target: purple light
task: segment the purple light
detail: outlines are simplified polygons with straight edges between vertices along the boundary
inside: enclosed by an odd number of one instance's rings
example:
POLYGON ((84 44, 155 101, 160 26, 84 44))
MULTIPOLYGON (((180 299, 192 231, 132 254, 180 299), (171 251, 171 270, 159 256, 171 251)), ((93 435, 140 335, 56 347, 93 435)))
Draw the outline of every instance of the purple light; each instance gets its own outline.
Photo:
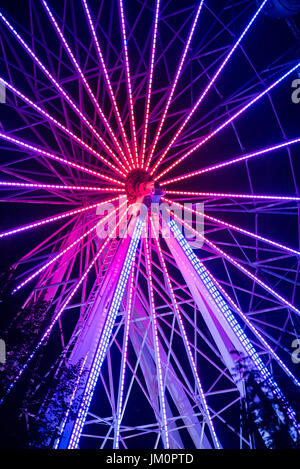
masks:
POLYGON ((200 0, 199 4, 191 29, 189 33, 188 39, 185 45, 177 71, 175 77, 163 114, 162 118, 160 122, 152 145, 151 150, 146 162, 146 170, 148 170, 161 132, 163 126, 166 118, 167 113, 171 103, 175 90, 178 81, 181 73, 182 69, 194 32, 200 13, 204 0, 200 0))
POLYGON ((32 50, 25 42, 9 22, 0 11, 0 17, 16 38, 21 44, 34 61, 48 78, 54 86, 59 92, 61 96, 65 98, 68 103, 72 108, 75 112, 85 123, 89 129, 102 145, 107 148, 107 150, 115 160, 118 163, 114 154, 109 148, 104 141, 100 135, 96 130, 94 125, 90 123, 71 98, 64 90, 43 64, 38 58, 32 50))
POLYGON ((83 186, 61 185, 52 184, 34 183, 11 182, 9 181, 0 181, 0 186, 4 187, 8 189, 23 188, 33 189, 56 190, 86 191, 107 192, 124 192, 124 189, 116 188, 105 187, 89 186, 83 186))
MULTIPOLYGON (((132 160, 131 150, 129 145, 127 136, 125 132, 124 126, 122 120, 115 97, 113 91, 109 76, 107 70, 103 56, 98 39, 91 16, 89 8, 86 0, 82 0, 83 5, 88 21, 89 26, 95 45, 96 49, 104 74, 106 82, 113 105, 116 114, 119 127, 120 128, 123 141, 125 144, 127 152, 127 156, 132 160)), ((126 162, 131 170, 132 168, 130 163, 126 157, 126 162)))
POLYGON ((234 115, 228 119, 216 129, 204 138, 200 140, 200 142, 194 145, 189 151, 179 158, 172 164, 157 176, 156 180, 158 180, 193 153, 196 150, 209 140, 219 132, 243 113, 250 107, 260 99, 268 93, 283 80, 294 72, 300 66, 300 62, 274 82, 270 85, 263 91, 250 101, 238 111, 234 115))
POLYGON ((300 138, 295 138, 297 139, 292 139, 279 144, 275 144, 275 145, 258 150, 254 152, 249 153, 245 155, 233 158, 224 162, 215 164, 206 168, 201 169, 184 175, 163 181, 164 186, 165 185, 187 179, 188 178, 199 175, 222 168, 244 161, 257 156, 287 147, 287 146, 295 144, 300 142, 300 138))
POLYGON ((2 78, 0 76, 0 83, 2 82, 6 87, 20 98, 25 102, 31 106, 50 121, 53 123, 73 139, 85 149, 91 153, 108 166, 115 171, 124 177, 126 177, 126 174, 114 165, 90 146, 71 131, 56 119, 31 100, 21 92, 2 78))
POLYGON ((0 138, 4 138, 3 139, 19 146, 27 150, 30 150, 42 156, 52 159, 61 163, 79 170, 92 175, 110 182, 116 184, 124 186, 125 184, 122 182, 103 174, 80 165, 71 161, 65 159, 47 151, 42 149, 42 148, 31 145, 22 140, 12 137, 7 134, 0 132, 0 138))
POLYGON ((167 147, 153 168, 150 174, 153 174, 181 133, 203 100, 208 92, 214 84, 220 74, 235 51, 253 23, 268 0, 264 0, 261 5, 256 12, 249 22, 239 38, 231 49, 213 77, 205 89, 200 96, 188 115, 183 122, 167 147))
POLYGON ((287 201, 300 201, 300 197, 290 196, 267 195, 253 194, 246 194, 226 193, 204 192, 180 191, 176 191, 168 190, 165 192, 169 195, 177 195, 187 197, 201 197, 224 198, 235 198, 254 199, 269 200, 274 201, 272 200, 287 201))
POLYGON ((300 316, 300 311, 292 304, 266 284, 256 276, 249 271, 233 258, 218 247, 211 241, 200 233, 199 233, 186 223, 174 214, 173 215, 174 219, 175 219, 203 241, 207 244, 215 251, 219 253, 222 257, 226 259, 238 269, 244 273, 247 276, 253 280, 278 300, 286 306, 295 312, 300 316))

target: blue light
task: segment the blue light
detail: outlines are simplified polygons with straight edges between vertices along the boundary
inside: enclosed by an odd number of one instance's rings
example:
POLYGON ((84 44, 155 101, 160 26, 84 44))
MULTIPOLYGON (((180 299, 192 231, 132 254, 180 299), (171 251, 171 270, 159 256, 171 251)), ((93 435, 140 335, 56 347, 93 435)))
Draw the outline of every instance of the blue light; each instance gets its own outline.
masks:
MULTIPOLYGON (((204 266, 199 260, 189 245, 180 231, 173 219, 168 224, 174 236, 178 242, 209 292, 213 298, 216 304, 222 313, 246 351, 260 373, 263 379, 265 379, 270 386, 274 393, 282 402, 286 403, 286 399, 269 371, 259 356, 257 352, 231 311, 224 299, 209 277, 204 266)), ((288 407, 288 413, 296 428, 298 428, 295 411, 290 407, 288 407)))
POLYGON ((137 248, 141 237, 144 220, 138 218, 134 230, 118 282, 107 318, 104 326, 102 335, 100 339, 85 389, 81 405, 73 428, 68 447, 70 449, 77 449, 80 437, 86 417, 93 395, 96 384, 98 380, 103 362, 107 351, 113 328, 125 289, 137 248))

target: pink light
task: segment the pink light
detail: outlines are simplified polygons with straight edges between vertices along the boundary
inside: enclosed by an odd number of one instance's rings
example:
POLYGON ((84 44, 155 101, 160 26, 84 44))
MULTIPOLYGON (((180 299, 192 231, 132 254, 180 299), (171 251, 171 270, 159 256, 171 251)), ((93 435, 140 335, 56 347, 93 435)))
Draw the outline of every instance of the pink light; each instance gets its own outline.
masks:
POLYGON ((152 46, 150 64, 150 69, 148 85, 147 93, 146 106, 145 118, 143 138, 142 146, 141 161, 143 163, 145 153, 148 130, 148 126, 150 109, 150 103, 152 86, 153 76, 154 62, 156 46, 157 34, 158 23, 158 19, 160 4, 160 0, 156 0, 155 18, 154 25, 153 39, 152 46))
POLYGON ((83 186, 61 185, 50 184, 30 183, 12 182, 0 181, 0 186, 7 187, 8 189, 12 189, 20 187, 21 188, 35 189, 56 190, 72 190, 87 191, 108 192, 124 192, 124 189, 116 188, 108 188, 92 186, 83 186))
MULTIPOLYGON (((42 0, 42 3, 48 15, 53 26, 61 40, 69 56, 72 63, 80 76, 86 90, 91 100, 95 106, 107 130, 115 144, 122 156, 125 158, 124 153, 110 125, 105 116, 102 109, 99 104, 86 79, 82 71, 80 66, 70 48, 70 47, 56 21, 46 1, 47 0, 42 0)), ((113 155, 111 150, 107 144, 103 140, 103 144, 108 152, 113 155)), ((114 154, 114 160, 116 157, 114 154)))
POLYGON ((96 151, 81 139, 52 116, 36 104, 26 96, 2 78, 0 78, 0 82, 1 82, 10 90, 25 102, 31 106, 50 121, 54 123, 58 127, 83 147, 112 169, 124 177, 127 175, 121 170, 96 151))
POLYGON ((300 62, 293 67, 287 72, 269 86, 244 106, 231 117, 228 119, 216 129, 191 148, 190 150, 172 164, 169 167, 159 174, 156 180, 158 180, 184 160, 219 132, 243 113, 256 102, 264 96, 274 88, 278 84, 282 81, 292 73, 300 66, 300 62))
POLYGON ((22 140, 16 138, 0 132, 0 138, 15 144, 27 150, 30 150, 41 155, 59 162, 63 164, 77 169, 97 177, 108 181, 112 183, 124 186, 124 183, 103 174, 87 168, 76 163, 67 160, 44 150, 40 148, 27 143, 22 140))
POLYGON ((268 0, 264 0, 261 5, 258 9, 245 28, 239 38, 231 49, 213 77, 205 89, 200 96, 188 115, 180 126, 178 130, 165 150, 161 156, 158 160, 151 172, 153 174, 181 133, 203 100, 208 92, 214 84, 220 74, 239 45, 245 35, 268 0))
POLYGON ((185 45, 175 77, 171 90, 170 94, 168 98, 166 106, 164 110, 163 115, 156 133, 152 147, 149 155, 146 162, 146 170, 148 170, 161 132, 163 126, 166 118, 167 113, 171 103, 175 90, 178 81, 180 76, 185 59, 190 45, 195 28, 197 23, 204 0, 200 0, 200 1, 191 29, 189 33, 188 39, 185 45))
POLYGON ((179 325, 181 334, 185 343, 185 345, 196 382, 208 423, 216 448, 220 449, 220 445, 216 434, 204 393, 200 380, 195 362, 190 346, 185 329, 177 303, 175 295, 173 290, 171 281, 162 252, 158 236, 156 232, 154 224, 152 218, 151 220, 152 230, 154 234, 155 239, 161 265, 163 269, 172 301, 173 306, 176 312, 177 318, 179 325))
POLYGON ((100 203, 99 202, 82 208, 73 210, 54 216, 46 218, 37 222, 32 223, 7 231, 0 233, 0 239, 11 235, 44 225, 59 220, 63 219, 70 216, 76 215, 83 212, 96 208, 96 207, 111 203, 117 199, 117 197, 100 203))
MULTIPOLYGON (((174 214, 173 215, 174 219, 175 219, 184 226, 192 232, 196 236, 200 238, 215 251, 219 253, 222 257, 226 259, 233 265, 247 276, 253 280, 278 300, 289 308, 295 312, 300 315, 300 311, 293 305, 266 284, 256 276, 249 271, 233 258, 218 247, 211 241, 200 233, 199 233, 181 219, 174 214)), ((171 212, 168 210, 169 214, 171 212)))
MULTIPOLYGON (((112 212, 107 215, 98 222, 91 228, 89 230, 85 231, 83 235, 78 238, 77 239, 49 261, 19 284, 16 286, 12 292, 14 294, 26 285, 35 278, 42 272, 50 266, 79 243, 90 234, 94 231, 101 225, 105 223, 110 218, 120 209, 125 205, 126 201, 122 204, 112 212)), ((111 199, 110 203, 118 200, 117 196, 115 199, 111 199)))
MULTIPOLYGON (((0 11, 0 17, 27 52, 51 82, 54 86, 65 99, 75 112, 84 122, 93 134, 104 147, 106 144, 102 138, 96 130, 93 124, 92 125, 79 109, 75 103, 59 84, 57 81, 38 58, 32 50, 25 42, 0 11)), ((117 163, 119 163, 115 156, 113 152, 109 149, 108 151, 117 163)))
MULTIPOLYGON (((120 113, 118 107, 113 91, 109 76, 107 70, 103 56, 98 39, 93 22, 91 16, 89 8, 86 0, 82 0, 82 1, 87 18, 91 33, 95 43, 96 49, 104 74, 106 82, 116 115, 119 127, 121 131, 122 137, 126 147, 127 152, 127 156, 129 156, 129 159, 132 159, 131 151, 120 113)), ((126 162, 131 170, 132 168, 130 162, 125 158, 126 162)))
POLYGON ((196 210, 177 203, 162 196, 162 200, 166 201, 166 202, 179 207, 183 209, 188 212, 196 214, 202 216, 206 219, 223 226, 253 238, 263 242, 274 246, 277 248, 284 250, 293 254, 300 257, 300 252, 289 247, 254 233, 241 228, 209 215, 204 212, 202 213, 196 210))
POLYGON ((123 44, 123 48, 125 60, 126 72, 127 83, 129 103, 130 113, 131 128, 134 147, 135 159, 135 166, 139 168, 137 141, 135 124, 134 109, 132 94, 130 71, 128 52, 127 42, 126 35, 125 16, 124 15, 123 0, 119 0, 120 13, 121 25, 123 44))
POLYGON ((152 324, 154 343, 155 354, 159 388, 159 393, 161 409, 162 413, 164 441, 164 448, 169 450, 169 440, 167 419, 165 399, 162 370, 160 353, 159 346, 158 329, 156 312, 155 308, 153 286, 152 273, 147 233, 144 240, 145 242, 145 254, 147 271, 149 286, 150 308, 152 320, 152 324))
POLYGON ((234 198, 257 199, 268 200, 291 201, 300 201, 300 197, 288 196, 266 195, 241 194, 229 193, 223 193, 203 192, 177 191, 167 190, 166 193, 169 195, 175 195, 191 197, 211 197, 216 198, 214 197, 227 198, 234 198))

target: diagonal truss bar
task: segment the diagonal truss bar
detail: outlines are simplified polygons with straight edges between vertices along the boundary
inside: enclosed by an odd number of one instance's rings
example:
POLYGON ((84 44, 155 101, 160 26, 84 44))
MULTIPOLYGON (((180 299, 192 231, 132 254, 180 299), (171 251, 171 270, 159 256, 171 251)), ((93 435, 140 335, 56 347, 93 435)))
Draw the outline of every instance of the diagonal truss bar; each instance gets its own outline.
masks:
POLYGON ((164 111, 154 138, 153 145, 152 143, 151 150, 146 161, 146 170, 148 170, 157 144, 165 121, 176 87, 182 70, 187 53, 189 49, 190 45, 194 32, 202 7, 204 0, 200 0, 195 17, 192 24, 188 37, 187 41, 184 48, 179 64, 170 92, 164 111))
POLYGON ((114 436, 114 448, 119 450, 120 436, 120 428, 123 414, 124 390, 125 377, 127 358, 128 348, 129 334, 129 330, 132 313, 133 305, 133 299, 134 277, 134 265, 133 265, 130 278, 129 287, 128 302, 125 319, 123 344, 120 375, 119 383, 118 396, 116 418, 116 424, 114 436))
POLYGON ((168 272, 159 241, 158 235, 156 231, 155 226, 152 219, 151 220, 152 231, 154 235, 160 261, 165 277, 167 284, 168 289, 172 302, 173 307, 176 314, 177 319, 182 337, 187 353, 191 368, 193 372, 194 378, 196 382, 202 405, 207 423, 210 430, 211 436, 214 442, 215 448, 220 449, 220 444, 217 437, 210 413, 202 386, 197 369, 184 326, 172 286, 170 277, 168 272))
POLYGON ((76 209, 66 212, 50 217, 28 224, 21 226, 17 228, 0 233, 0 239, 11 235, 29 230, 59 220, 63 219, 70 216, 77 215, 83 212, 94 209, 94 208, 111 203, 119 199, 116 197, 111 199, 110 199, 103 202, 97 203, 78 209, 76 209))
POLYGON ((263 91, 257 95, 238 111, 234 114, 216 129, 193 146, 188 152, 184 154, 179 158, 172 164, 158 175, 156 179, 158 180, 179 164, 213 137, 224 128, 232 122, 249 108, 263 97, 268 93, 286 78, 292 74, 300 66, 300 62, 299 62, 290 69, 278 79, 270 85, 263 91))
POLYGON ((160 406, 160 409, 162 421, 161 423, 162 427, 162 437, 165 449, 170 449, 169 437, 168 424, 167 420, 166 407, 164 387, 162 372, 162 368, 160 352, 158 332, 157 316, 156 311, 154 297, 153 285, 153 281, 149 248, 148 234, 146 231, 146 235, 144 240, 145 254, 146 265, 148 280, 148 286, 150 309, 151 320, 152 326, 155 357, 157 375, 160 406))
POLYGON ((102 245, 93 259, 89 264, 80 278, 70 292, 67 297, 47 328, 42 337, 26 361, 9 387, 4 397, 0 403, 2 403, 4 398, 9 394, 21 376, 27 368, 29 364, 41 346, 43 345, 50 335, 53 328, 72 299, 88 275, 91 270, 95 265, 99 257, 111 239, 115 234, 118 228, 127 214, 128 208, 125 212, 110 234, 106 240, 102 245))
POLYGON ((87 0, 82 0, 82 2, 86 15, 88 22, 89 27, 93 38, 96 50, 99 60, 101 64, 107 86, 117 119, 118 125, 121 132, 121 135, 126 148, 127 152, 125 160, 130 169, 132 169, 130 158, 132 161, 132 156, 131 151, 128 140, 122 120, 115 96, 112 87, 103 55, 91 16, 90 10, 88 5, 87 0))
POLYGON ((246 160, 278 150, 300 142, 300 136, 299 138, 288 140, 284 142, 267 147, 241 156, 235 157, 224 162, 218 163, 199 170, 194 171, 186 174, 163 181, 163 184, 166 185, 193 177, 199 175, 204 174, 208 172, 214 171, 246 160))
POLYGON ((110 218, 114 216, 118 210, 121 210, 124 205, 128 202, 126 201, 123 203, 114 210, 107 215, 89 229, 85 231, 83 235, 79 237, 62 251, 50 260, 20 283, 13 289, 12 294, 16 293, 18 291, 39 275, 41 273, 54 263, 65 254, 71 250, 75 246, 92 233, 99 227, 103 224, 107 222, 110 218))
POLYGON ((160 0, 156 0, 155 15, 153 31, 153 36, 151 54, 149 71, 149 75, 147 91, 145 116, 143 136, 142 143, 141 160, 142 166, 144 159, 146 146, 148 131, 150 108, 151 94, 153 78, 154 63, 157 37, 158 21, 160 4, 160 0))
POLYGON ((117 159, 115 155, 100 135, 96 130, 94 126, 79 109, 76 104, 66 91, 63 89, 51 73, 47 69, 44 64, 40 61, 36 55, 5 17, 0 11, 0 18, 9 29, 18 41, 34 61, 47 77, 54 86, 59 92, 61 96, 67 101, 70 106, 85 124, 100 143, 105 147, 109 154, 110 154, 117 164, 120 164, 119 160, 117 159))
POLYGON ((8 89, 21 99, 32 107, 38 112, 55 125, 75 141, 82 147, 112 169, 125 178, 126 174, 94 149, 75 134, 55 118, 46 111, 39 106, 12 85, 5 80, 0 76, 0 82, 8 89))
POLYGON ((123 46, 123 51, 125 60, 125 64, 127 85, 129 104, 129 108, 131 128, 135 159, 135 163, 134 166, 139 167, 138 154, 137 139, 135 122, 133 98, 131 82, 130 69, 126 31, 125 19, 123 3, 123 0, 119 0, 119 10, 120 14, 121 30, 123 46))
POLYGON ((268 0, 264 0, 243 31, 234 45, 221 64, 211 80, 207 86, 201 94, 197 101, 187 116, 184 120, 166 148, 151 171, 152 175, 156 170, 185 127, 188 123, 195 112, 196 111, 208 92, 212 87, 222 71, 226 65, 248 31, 263 8, 268 0))
MULTIPOLYGON (((246 351, 263 378, 268 382, 276 396, 283 402, 287 404, 286 400, 281 390, 271 374, 259 356, 257 352, 245 333, 236 320, 224 299, 212 282, 202 264, 192 250, 180 231, 173 219, 168 224, 174 236, 177 240, 205 286, 208 290, 217 306, 234 332, 246 351)), ((295 411, 289 406, 287 410, 290 419, 293 423, 299 432, 295 411)))
POLYGON ((141 218, 137 218, 135 226, 120 276, 117 285, 110 308, 108 312, 104 328, 96 350, 85 389, 83 393, 82 401, 72 431, 68 445, 69 450, 77 448, 87 414, 101 369, 109 344, 113 328, 125 289, 131 269, 133 265, 137 248, 141 237, 144 222, 141 218))
POLYGON ((192 208, 183 205, 164 197, 161 199, 170 204, 171 204, 185 210, 187 212, 202 216, 207 219, 222 226, 233 230, 255 239, 271 245, 275 247, 290 253, 297 256, 300 256, 300 252, 280 243, 274 241, 268 238, 261 236, 232 224, 229 223, 217 218, 213 217, 209 215, 204 212, 200 212, 192 208))
MULTIPOLYGON (((180 191, 166 190, 166 194, 169 195, 188 197, 200 197, 223 198, 234 198, 251 199, 255 199, 275 201, 293 201, 300 202, 300 197, 292 196, 265 195, 261 194, 246 194, 226 193, 204 192, 180 191)), ((1 186, 1 181, 0 184, 1 186)))
POLYGON ((22 148, 23 149, 30 150, 40 155, 54 160, 65 165, 72 167, 76 169, 105 180, 115 184, 124 186, 124 183, 104 174, 98 172, 58 156, 58 155, 54 154, 26 142, 26 141, 12 137, 4 132, 0 132, 0 138, 1 138, 22 148))
MULTIPOLYGON (((300 311, 292 304, 287 300, 266 284, 260 279, 243 266, 237 261, 218 247, 211 241, 206 237, 199 233, 186 223, 180 218, 174 214, 173 215, 174 219, 177 220, 181 224, 188 229, 195 235, 211 247, 215 251, 219 253, 222 257, 226 259, 239 270, 243 272, 243 273, 254 281, 278 300, 287 307, 292 310, 300 316, 300 311)), ((171 211, 167 210, 169 213, 171 211)))
MULTIPOLYGON (((124 159, 125 157, 124 153, 103 111, 98 102, 85 77, 79 64, 70 48, 70 47, 59 26, 55 19, 53 14, 46 1, 47 0, 42 0, 42 3, 55 30, 61 41, 74 67, 79 75, 87 93, 89 96, 102 120, 107 130, 115 145, 118 149, 118 150, 124 159)), ((105 148, 109 151, 108 144, 105 148)))
POLYGON ((228 294, 216 279, 206 267, 201 263, 203 269, 216 287, 221 293, 223 297, 227 299, 229 304, 230 304, 234 311, 236 311, 241 318, 247 326, 252 332, 258 340, 265 348, 270 354, 277 363, 298 388, 300 388, 300 383, 299 381, 288 368, 285 364, 279 357, 274 350, 268 343, 247 317, 243 312, 228 294))

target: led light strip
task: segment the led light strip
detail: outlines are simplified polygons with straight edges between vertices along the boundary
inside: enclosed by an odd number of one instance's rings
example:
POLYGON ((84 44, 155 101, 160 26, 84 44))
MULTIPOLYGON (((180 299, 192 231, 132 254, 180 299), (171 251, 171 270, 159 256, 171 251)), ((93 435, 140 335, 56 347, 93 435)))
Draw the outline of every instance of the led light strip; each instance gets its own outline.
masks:
POLYGON ((121 170, 114 165, 90 146, 71 131, 51 115, 14 87, 1 77, 0 78, 0 83, 3 83, 7 89, 8 89, 16 95, 21 99, 32 107, 47 119, 59 128, 68 135, 80 145, 92 154, 98 159, 115 171, 124 177, 127 175, 121 170))
POLYGON ((139 166, 138 157, 137 139, 136 132, 134 112, 134 107, 132 95, 132 91, 131 82, 129 61, 126 34, 125 18, 124 13, 123 0, 119 0, 119 8, 120 12, 121 28, 123 43, 123 47, 125 62, 126 73, 128 93, 130 113, 130 117, 132 136, 134 146, 135 162, 135 166, 137 167, 139 166))
POLYGON ((288 140, 280 144, 277 144, 245 155, 228 160, 224 162, 220 163, 198 170, 189 173, 182 176, 176 177, 163 181, 163 185, 167 185, 176 182, 181 181, 188 178, 207 173, 208 172, 217 170, 249 159, 258 156, 292 145, 300 142, 300 138, 295 138, 297 139, 288 140))
MULTIPOLYGON (((118 107, 113 91, 109 76, 107 70, 103 56, 98 39, 93 22, 91 16, 89 8, 86 0, 82 0, 83 5, 88 21, 89 26, 95 45, 99 60, 101 64, 104 74, 106 82, 113 105, 117 118, 118 124, 120 128, 122 137, 126 147, 129 160, 132 159, 131 151, 120 113, 118 107)), ((131 171, 132 167, 127 158, 125 158, 126 163, 131 171)))
MULTIPOLYGON (((46 1, 47 0, 42 0, 42 3, 55 30, 57 34, 61 40, 74 67, 80 76, 86 91, 94 105, 104 124, 109 134, 122 156, 125 157, 124 153, 109 123, 104 114, 102 109, 99 104, 84 75, 80 66, 71 50, 69 45, 65 38, 46 1)), ((103 144, 111 156, 121 165, 121 163, 116 156, 112 151, 108 145, 103 140, 103 144)))
POLYGON ((134 260, 136 251, 141 237, 143 225, 144 221, 138 218, 136 224, 119 279, 117 285, 104 328, 97 349, 93 363, 91 368, 81 404, 73 429, 68 446, 69 449, 73 449, 77 448, 86 417, 93 395, 94 391, 109 344, 112 331, 128 279, 134 260))
POLYGON ((148 127, 150 108, 151 93, 152 87, 153 76, 154 62, 156 46, 157 37, 158 19, 160 4, 160 0, 156 0, 155 16, 154 25, 153 38, 151 54, 150 65, 150 69, 148 85, 146 103, 146 107, 144 127, 142 146, 141 158, 142 166, 143 164, 146 146, 147 137, 148 133, 148 127))
POLYGON ((134 275, 134 265, 133 265, 131 273, 129 288, 129 297, 126 316, 125 320, 123 344, 122 357, 120 376, 120 380, 118 397, 117 412, 117 417, 115 433, 114 440, 115 441, 114 448, 119 449, 120 432, 120 428, 122 419, 123 411, 124 389, 125 377, 126 365, 128 350, 129 330, 131 317, 132 313, 133 303, 133 297, 134 275))
POLYGON ((157 318, 154 299, 153 282, 148 240, 147 233, 144 240, 145 252, 145 256, 147 271, 149 290, 150 309, 152 324, 153 335, 155 355, 155 359, 157 371, 157 375, 159 391, 160 408, 162 415, 162 426, 164 449, 170 449, 167 418, 165 398, 162 370, 160 351, 159 346, 158 329, 157 318))
POLYGON ((268 93, 282 81, 294 72, 300 66, 300 62, 287 72, 269 86, 244 106, 231 117, 228 119, 216 129, 204 138, 200 140, 200 142, 193 146, 189 151, 179 158, 172 164, 157 176, 155 180, 158 180, 189 156, 196 150, 200 148, 200 147, 214 136, 243 113, 255 103, 264 96, 268 93))
POLYGON ((40 148, 27 143, 25 141, 12 137, 7 134, 0 132, 0 138, 1 138, 14 144, 26 149, 26 150, 30 150, 40 155, 54 160, 58 162, 89 174, 105 180, 115 184, 125 186, 124 182, 119 181, 106 175, 90 169, 65 159, 54 154, 44 150, 40 148))
POLYGON ((295 312, 300 316, 300 311, 292 304, 267 285, 261 280, 256 276, 249 271, 233 258, 215 245, 214 243, 195 230, 174 214, 173 215, 178 222, 182 224, 208 245, 215 251, 219 253, 222 257, 226 259, 238 269, 244 273, 247 276, 253 280, 263 288, 269 292, 273 296, 287 307, 295 312))
POLYGON ((79 109, 75 103, 63 88, 59 84, 57 81, 38 58, 32 50, 21 37, 1 12, 0 13, 0 17, 16 38, 39 67, 51 82, 54 86, 66 100, 75 112, 85 123, 89 129, 101 144, 105 146, 105 143, 102 138, 96 130, 94 125, 90 123, 84 115, 79 109))
POLYGON ((205 89, 200 96, 188 115, 184 120, 177 131, 167 147, 161 156, 158 160, 151 172, 153 174, 181 133, 203 100, 208 92, 214 84, 220 74, 239 45, 242 40, 257 17, 268 0, 264 0, 256 12, 247 25, 238 39, 225 58, 205 89))
POLYGON ((257 199, 275 201, 287 201, 285 202, 294 201, 300 201, 300 197, 290 196, 267 195, 255 194, 247 194, 225 193, 203 192, 182 191, 178 191, 168 190, 167 189, 166 194, 171 195, 175 195, 191 197, 209 197, 218 198, 216 197, 225 198, 234 198, 253 199, 257 199))
POLYGON ((0 239, 11 235, 44 225, 71 216, 84 212, 109 203, 116 201, 119 198, 118 197, 99 203, 93 204, 85 207, 60 214, 52 217, 46 218, 37 222, 22 226, 18 228, 7 231, 0 233, 0 239))
POLYGON ((216 448, 220 450, 220 444, 218 440, 212 420, 207 403, 198 372, 193 356, 181 316, 172 286, 171 280, 168 272, 159 241, 158 235, 157 235, 153 221, 151 219, 152 228, 155 238, 161 265, 162 265, 164 271, 172 301, 177 317, 180 329, 181 334, 183 338, 192 370, 196 381, 202 404, 205 414, 208 425, 216 448))
MULTIPOLYGON (((218 308, 221 312, 236 335, 238 339, 261 374, 262 378, 266 380, 278 398, 286 404, 285 398, 276 382, 274 380, 271 374, 262 361, 252 344, 232 313, 227 304, 209 277, 202 264, 192 250, 180 231, 175 222, 172 219, 168 224, 173 234, 206 287, 218 308)), ((296 419, 296 415, 293 409, 289 406, 288 413, 290 418, 298 429, 298 425, 296 419)))
POLYGON ((16 293, 18 291, 26 285, 32 280, 36 277, 42 272, 55 262, 66 253, 79 243, 86 237, 94 231, 101 225, 107 222, 109 218, 110 218, 127 203, 125 202, 116 209, 103 218, 81 236, 68 246, 62 251, 53 258, 32 274, 28 276, 25 280, 20 283, 13 289, 12 294, 16 293))
POLYGON ((148 171, 157 143, 161 133, 162 128, 164 124, 170 105, 180 76, 186 56, 189 49, 190 45, 194 32, 202 7, 204 0, 200 0, 198 8, 194 19, 192 25, 190 32, 181 57, 180 61, 170 93, 158 128, 156 132, 154 140, 152 145, 151 150, 146 162, 146 171, 148 171))
MULTIPOLYGON (((111 239, 114 235, 117 229, 122 222, 124 218, 127 214, 128 208, 125 212, 104 243, 102 245, 97 253, 86 269, 81 277, 69 294, 63 304, 59 310, 55 315, 50 324, 47 328, 42 337, 30 355, 25 363, 19 371, 17 375, 14 380, 9 387, 5 395, 5 397, 10 393, 14 386, 21 376, 26 369, 38 350, 41 346, 48 338, 54 326, 58 320, 85 279, 97 261, 99 257, 111 239)), ((1 404, 4 398, 0 402, 1 404)))
POLYGON ((225 227, 228 228, 260 241, 271 245, 275 247, 288 252, 297 256, 300 256, 300 252, 280 243, 274 241, 270 239, 256 234, 247 230, 241 228, 209 215, 204 212, 200 212, 196 210, 178 203, 169 199, 163 197, 160 199, 172 205, 180 208, 187 212, 202 216, 206 219, 225 227))

